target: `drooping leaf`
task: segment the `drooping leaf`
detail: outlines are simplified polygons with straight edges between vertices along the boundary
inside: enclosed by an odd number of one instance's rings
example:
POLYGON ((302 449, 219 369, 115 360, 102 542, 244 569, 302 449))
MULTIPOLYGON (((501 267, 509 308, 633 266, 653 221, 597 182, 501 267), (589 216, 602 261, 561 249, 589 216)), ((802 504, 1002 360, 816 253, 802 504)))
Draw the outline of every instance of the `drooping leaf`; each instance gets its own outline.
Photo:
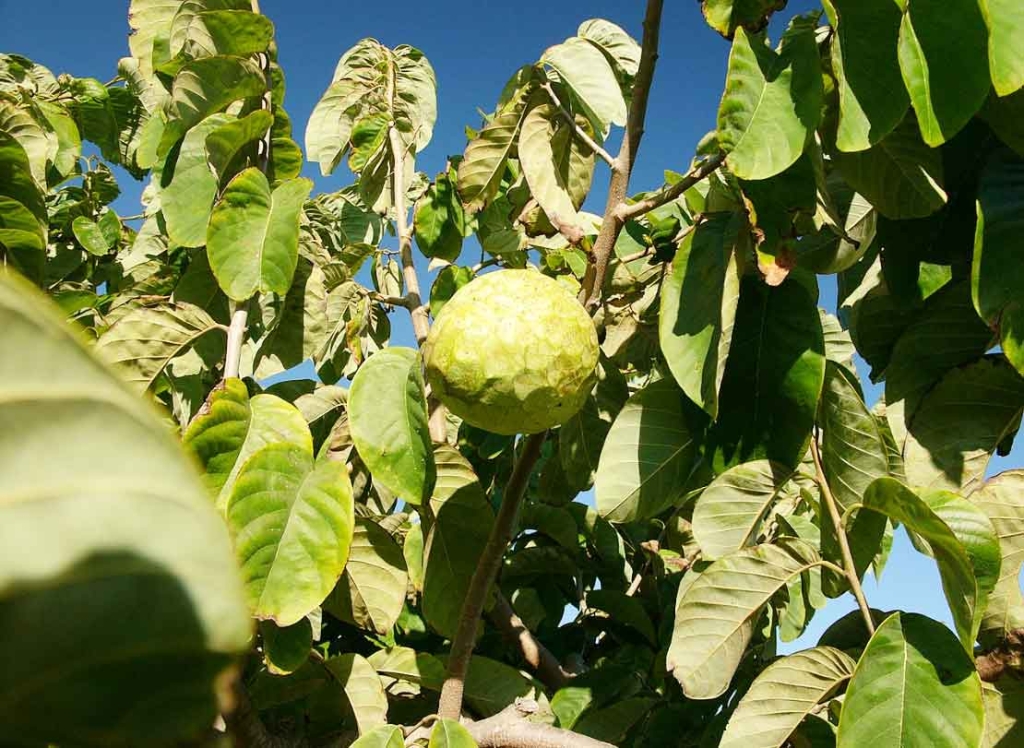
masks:
POLYGON ((211 268, 224 292, 235 301, 245 301, 256 293, 271 292, 284 295, 290 288, 298 257, 299 222, 302 207, 312 188, 312 181, 305 179, 295 179, 284 182, 272 190, 266 177, 258 168, 248 168, 231 180, 213 209, 207 232, 207 252, 211 268))
POLYGON ((589 191, 594 165, 594 154, 580 142, 562 115, 553 105, 543 104, 531 108, 524 119, 518 146, 519 160, 531 192, 554 226, 575 226, 580 222, 577 212, 589 191))
POLYGON ((465 217, 456 190, 456 185, 449 172, 441 172, 415 205, 414 222, 416 245, 426 257, 443 259, 449 262, 455 262, 461 252, 464 235, 465 217))
POLYGON ((222 179, 229 175, 229 168, 239 154, 248 150, 255 155, 255 143, 267 135, 273 124, 273 117, 270 112, 261 109, 253 112, 242 118, 225 122, 207 135, 205 142, 206 159, 215 173, 222 179))
POLYGON ((343 78, 332 83, 317 104, 308 122, 305 137, 306 150, 309 160, 319 163, 322 176, 329 176, 341 161, 349 146, 349 140, 354 122, 351 112, 366 94, 366 88, 347 78, 343 78))
POLYGON ((427 421, 426 399, 419 355, 413 349, 389 348, 374 355, 360 369, 353 380, 349 397, 349 414, 353 440, 360 456, 375 479, 393 494, 415 505, 425 501, 433 488, 436 473, 427 421))
POLYGON ((470 464, 459 452, 445 445, 436 450, 437 480, 430 501, 436 520, 430 528, 424 549, 423 614, 430 626, 446 637, 454 636, 465 595, 486 543, 494 520, 494 513, 470 464))
POLYGON ((269 444, 282 443, 302 446, 312 458, 313 450, 308 427, 302 415, 294 406, 272 395, 262 394, 250 399, 244 382, 235 378, 223 380, 211 393, 183 436, 183 443, 195 454, 204 470, 204 477, 219 509, 224 512, 235 481, 242 466, 256 451, 269 444))
POLYGON ((431 316, 435 318, 439 315, 444 306, 458 290, 469 283, 475 276, 471 268, 449 265, 440 271, 431 287, 429 300, 431 316))
POLYGON ((582 23, 577 30, 577 35, 597 45, 610 60, 622 77, 631 78, 635 76, 639 68, 641 52, 640 45, 620 27, 613 23, 604 19, 591 19, 582 23))
POLYGON ((810 546, 794 541, 792 548, 766 544, 740 550, 713 563, 692 584, 680 586, 676 604, 674 629, 666 666, 682 687, 685 695, 692 699, 715 699, 726 691, 752 637, 757 618, 768 601, 791 580, 821 563, 810 546))
POLYGON ((244 595, 225 529, 213 509, 193 468, 154 411, 93 357, 55 308, 10 273, 0 278, 0 433, 3 482, 0 503, 0 604, 4 612, 0 619, 0 724, 19 743, 125 747, 149 743, 156 731, 166 741, 189 740, 211 725, 221 707, 222 685, 252 635, 244 595))
POLYGON ((314 464, 312 456, 304 446, 288 443, 265 445, 245 462, 238 474, 226 508, 226 518, 233 535, 251 608, 258 619, 273 621, 283 627, 294 624, 322 602, 335 586, 348 558, 353 535, 353 496, 346 466, 341 462, 325 461, 314 464))
POLYGON ((898 68, 897 45, 902 14, 899 4, 893 0, 825 0, 824 6, 835 34, 832 45, 831 57, 839 95, 839 120, 836 144, 840 151, 852 152, 863 151, 877 144, 902 121, 911 103, 898 68))
POLYGON ((211 114, 222 111, 233 102, 263 95, 266 89, 266 79, 262 70, 254 60, 238 57, 216 56, 189 61, 175 76, 171 92, 171 99, 175 116, 163 137, 162 144, 169 142, 167 148, 173 144, 173 134, 182 134, 211 114))
POLYGON ((856 662, 841 650, 830 647, 814 647, 777 660, 759 674, 732 714, 720 744, 721 748, 779 748, 785 744, 802 720, 821 702, 833 694, 851 678, 856 662))
POLYGON ((937 147, 950 139, 966 125, 983 104, 991 87, 987 58, 988 33, 979 3, 975 0, 914 0, 907 3, 899 34, 898 53, 900 68, 924 140, 930 147, 937 147))
POLYGON ((988 603, 982 623, 979 638, 983 645, 993 645, 1003 638, 1008 631, 1024 628, 1024 600, 1021 593, 1020 572, 1024 559, 1024 471, 1012 470, 993 477, 969 497, 991 520, 1000 545, 1002 558, 999 578, 988 599, 988 603))
POLYGON ((798 464, 806 452, 824 379, 825 363, 823 334, 815 300, 799 280, 791 275, 780 287, 772 288, 750 275, 743 280, 730 352, 721 388, 718 422, 710 430, 710 440, 717 449, 715 461, 725 466, 763 457, 792 468, 798 464))
POLYGON ((161 190, 161 206, 169 237, 174 243, 189 247, 203 246, 207 241, 207 227, 217 194, 218 181, 208 162, 206 142, 208 136, 235 121, 227 115, 215 114, 208 117, 191 129, 185 136, 180 147, 171 182, 161 190))
POLYGON ((483 209, 493 201, 498 192, 508 159, 520 130, 525 112, 523 101, 517 106, 512 106, 489 122, 468 145, 458 169, 458 191, 468 212, 475 213, 483 209))
POLYGON ((946 626, 918 614, 894 613, 879 627, 861 656, 847 691, 841 714, 836 744, 838 748, 849 748, 873 744, 905 748, 957 748, 980 745, 983 726, 981 685, 972 660, 946 626))
POLYGON ((1024 87, 1024 26, 1019 7, 1011 0, 978 0, 988 28, 988 54, 989 68, 996 93, 1002 97, 1010 95, 1024 87))
POLYGON ((356 519, 349 557, 342 576, 335 588, 323 603, 323 608, 339 619, 383 635, 388 635, 400 615, 405 601, 408 579, 402 550, 387 532, 370 519, 356 519))
POLYGON ((687 396, 714 418, 718 412, 718 399, 731 344, 739 297, 741 276, 734 247, 738 227, 733 216, 725 214, 710 217, 687 236, 678 248, 669 273, 664 278, 660 295, 659 342, 672 375, 687 396))
POLYGON ((795 163, 803 153, 809 137, 818 125, 822 95, 822 85, 814 34, 815 16, 802 16, 793 20, 783 37, 779 52, 772 51, 760 34, 749 35, 741 28, 736 30, 729 61, 725 92, 718 111, 718 140, 727 155, 728 168, 739 178, 752 180, 765 179, 784 171, 795 163))
POLYGON ((951 371, 924 397, 910 426, 904 456, 908 480, 912 485, 946 489, 968 494, 982 482, 990 458, 1006 437, 1018 429, 1024 409, 1024 378, 1001 358, 985 358, 973 364, 951 371))
POLYGON ((941 152, 930 148, 923 142, 913 118, 908 116, 882 139, 870 148, 856 153, 837 152, 834 156, 835 163, 842 176, 856 192, 864 196, 881 215, 896 220, 926 217, 938 211, 947 201, 941 152))
POLYGON ((47 213, 42 193, 32 176, 28 159, 23 148, 13 136, 0 129, 0 228, 0 240, 10 249, 43 250, 46 245, 47 213))
POLYGON ((381 680, 374 668, 364 657, 353 653, 348 653, 326 659, 324 666, 331 675, 342 687, 356 721, 360 735, 364 735, 371 730, 387 722, 388 702, 381 680))
POLYGON ((683 497, 687 483, 698 458, 702 420, 692 404, 686 401, 673 380, 661 380, 649 385, 629 399, 612 424, 602 450, 595 478, 596 500, 598 511, 603 518, 613 522, 629 522, 655 516, 683 497))
POLYGON ((603 135, 607 133, 611 124, 622 126, 626 123, 627 110, 620 86, 610 65, 604 56, 595 46, 584 39, 573 37, 546 50, 539 61, 552 68, 558 75, 559 81, 567 85, 593 124, 596 131, 603 135))
POLYGON ((757 460, 732 467, 717 477, 701 494, 697 501, 693 515, 693 532, 701 549, 702 558, 711 561, 730 554, 755 542, 763 520, 791 476, 792 470, 772 463, 767 460, 757 460))

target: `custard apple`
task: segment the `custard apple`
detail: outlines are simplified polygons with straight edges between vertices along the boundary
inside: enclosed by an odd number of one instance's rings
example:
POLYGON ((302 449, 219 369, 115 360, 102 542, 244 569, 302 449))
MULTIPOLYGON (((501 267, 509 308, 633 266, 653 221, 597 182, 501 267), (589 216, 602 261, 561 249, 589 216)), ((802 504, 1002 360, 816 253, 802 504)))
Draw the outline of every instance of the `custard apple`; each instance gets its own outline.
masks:
POLYGON ((570 292, 555 280, 534 270, 501 270, 481 276, 457 291, 439 314, 424 346, 426 377, 435 395, 456 415, 476 427, 498 434, 536 433, 563 423, 580 410, 597 380, 595 372, 599 351, 594 323, 570 292))

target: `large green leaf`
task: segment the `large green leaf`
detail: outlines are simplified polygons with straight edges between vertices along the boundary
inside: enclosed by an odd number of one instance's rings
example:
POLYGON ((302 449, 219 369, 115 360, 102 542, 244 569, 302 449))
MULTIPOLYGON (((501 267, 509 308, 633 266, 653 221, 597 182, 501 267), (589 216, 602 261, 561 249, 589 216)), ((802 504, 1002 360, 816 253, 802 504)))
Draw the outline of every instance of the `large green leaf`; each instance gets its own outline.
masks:
MULTIPOLYGON (((449 262, 454 262, 461 252, 465 226, 465 217, 456 190, 456 177, 454 172, 446 171, 438 174, 435 180, 415 205, 414 222, 416 243, 421 252, 427 257, 444 259, 449 262)), ((432 310, 435 317, 437 312, 432 310)))
MULTIPOLYGON (((270 112, 261 109, 253 112, 240 119, 227 121, 208 134, 205 143, 208 164, 219 177, 223 179, 229 176, 229 170, 236 158, 247 149, 250 154, 255 155, 255 143, 266 136, 273 124, 273 117, 270 112)), ((191 136, 191 131, 186 139, 191 136)))
POLYGON ((304 446, 288 443, 266 445, 250 457, 239 472, 227 504, 226 517, 233 534, 251 608, 258 619, 271 620, 283 627, 297 622, 322 602, 333 589, 345 566, 353 537, 353 495, 345 463, 331 461, 315 462, 304 446))
POLYGON ((458 191, 467 210, 472 213, 480 211, 493 201, 498 192, 507 162, 519 133, 526 108, 520 101, 518 106, 513 106, 490 121, 468 145, 458 169, 458 191))
POLYGON ((1024 599, 1021 594, 1020 579, 1021 566, 1024 562, 1024 471, 1014 470, 1003 473, 988 481, 971 496, 971 500, 990 518, 999 542, 1002 556, 999 579, 989 597, 981 627, 979 638, 983 645, 993 645, 1003 638, 1008 631, 1024 628, 1024 599))
POLYGON ((924 140, 929 146, 936 147, 949 140, 967 124, 985 101, 991 87, 987 58, 988 33, 978 0, 910 0, 906 6, 899 34, 898 53, 900 68, 924 140))
POLYGON ((309 661, 313 639, 312 624, 307 616, 290 626, 282 628, 270 621, 259 621, 259 630, 263 652, 263 658, 269 671, 275 674, 284 675, 297 671, 309 661))
POLYGON ((913 118, 908 117, 891 132, 869 149, 856 153, 834 153, 835 164, 849 185, 868 200, 881 215, 895 220, 926 217, 938 211, 948 201, 943 186, 943 164, 940 151, 928 147, 922 140, 913 118))
POLYGON ((428 748, 477 748, 477 744, 467 730, 457 721, 446 719, 441 719, 436 723, 431 732, 428 748))
POLYGON ((763 520, 792 474, 792 470, 772 463, 767 460, 759 460, 732 467, 721 474, 701 493, 694 510, 692 522, 694 535, 701 549, 703 559, 711 561, 739 550, 755 542, 763 520))
POLYGON ((326 659, 324 665, 334 679, 341 685, 355 719, 361 735, 387 722, 388 702, 381 680, 374 668, 366 659, 358 654, 348 653, 326 659))
POLYGON ((375 354, 360 368, 352 382, 349 398, 349 415, 353 441, 360 456, 376 480, 394 495, 414 505, 426 500, 433 488, 436 474, 427 420, 427 411, 420 357, 416 351, 408 348, 388 348, 375 354))
POLYGON ((716 464, 732 465, 762 456, 794 469, 806 453, 824 378, 825 365, 823 331, 815 300, 797 278, 790 276, 780 287, 770 288, 757 277, 749 276, 743 280, 730 352, 721 389, 718 421, 711 431, 711 440, 717 448, 716 464))
POLYGON ((741 275, 735 249, 737 222, 733 215, 721 214, 710 217, 687 236, 678 248, 669 273, 664 277, 660 295, 659 342, 671 373, 685 394, 714 418, 718 412, 718 397, 730 348, 739 297, 741 275))
POLYGON ((59 311, 9 273, 0 278, 0 466, 4 477, 0 495, 0 717, 5 740, 34 745, 56 742, 68 745, 126 748, 152 742, 155 734, 165 741, 191 740, 213 723, 235 656, 247 648, 251 631, 243 590, 225 528, 214 511, 192 465, 154 411, 95 358, 63 320, 59 311))
POLYGON ((639 68, 641 53, 640 45, 620 27, 613 23, 604 19, 591 19, 582 23, 577 30, 577 35, 597 45, 609 59, 622 77, 631 78, 637 74, 639 68))
POLYGON ((179 0, 131 0, 128 15, 129 25, 132 31, 128 38, 131 54, 138 59, 140 72, 143 77, 150 78, 154 75, 155 65, 169 58, 170 32, 173 19, 182 4, 179 0))
POLYGON ((321 175, 329 176, 341 161, 348 147, 354 121, 350 110, 357 106, 366 94, 366 88, 349 79, 345 78, 333 83, 320 99, 310 117, 305 134, 305 145, 308 158, 320 165, 321 175))
POLYGON ((739 178, 753 180, 766 179, 784 171, 795 163, 803 153, 811 133, 816 129, 820 116, 823 89, 814 35, 816 16, 805 16, 794 19, 783 37, 779 52, 772 51, 760 34, 749 35, 741 28, 736 30, 729 61, 725 92, 718 111, 718 139, 727 156, 728 167, 739 178))
POLYGON ((20 106, 6 98, 0 98, 0 129, 15 138, 23 148, 27 157, 30 171, 37 184, 44 187, 47 181, 46 174, 48 163, 56 151, 56 139, 48 133, 26 107, 20 106))
POLYGON ((245 462, 257 451, 268 444, 283 443, 301 446, 312 458, 313 448, 309 429, 303 416, 294 406, 273 395, 261 394, 250 399, 245 383, 238 379, 225 379, 214 389, 184 434, 183 442, 196 456, 204 470, 206 482, 218 508, 224 512, 238 474, 245 462))
POLYGON ((530 109, 523 122, 518 147, 519 160, 531 192, 554 226, 578 224, 577 210, 582 204, 589 190, 594 168, 594 153, 582 145, 560 112, 552 104, 541 104, 530 109))
POLYGON ((985 716, 985 736, 982 744, 983 748, 1012 748, 1020 744, 1024 737, 1024 680, 1012 675, 1005 674, 995 683, 982 682, 984 712, 985 716))
POLYGON ((274 25, 267 17, 251 11, 245 0, 236 2, 205 3, 185 3, 172 21, 170 39, 170 54, 188 59, 214 56, 219 54, 243 57, 265 51, 274 36, 274 25))
POLYGON ((951 526, 926 500, 895 479, 881 477, 869 486, 863 497, 863 507, 884 515, 901 524, 921 538, 928 544, 937 562, 945 594, 951 610, 957 631, 966 649, 973 646, 985 600, 996 580, 988 575, 976 576, 975 566, 964 544, 951 526))
POLYGON ((43 250, 46 244, 47 213, 42 193, 32 177, 30 166, 25 150, 13 136, 0 129, 0 209, 0 242, 11 249, 43 250))
POLYGON ((732 714, 719 746, 723 748, 781 748, 803 719, 822 701, 832 695, 852 677, 856 662, 845 653, 832 647, 814 647, 777 660, 759 674, 732 714))
POLYGON ((288 180, 272 190, 266 177, 258 168, 248 168, 234 177, 224 190, 211 215, 207 233, 207 253, 211 267, 222 289, 232 300, 245 301, 256 293, 272 292, 283 295, 289 291, 297 263, 300 218, 302 207, 312 188, 312 181, 305 179, 288 180))
POLYGON ((713 563, 692 584, 680 586, 676 604, 674 628, 666 666, 682 687, 685 695, 691 699, 714 699, 726 692, 753 634, 758 617, 769 600, 793 579, 821 563, 816 554, 808 545, 795 541, 789 548, 766 544, 740 550, 713 563))
POLYGON ((1014 93, 1024 87, 1024 19, 1020 12, 1020 6, 1013 0, 978 0, 988 28, 988 50, 989 67, 996 94, 1004 97, 1014 93))
POLYGON ((140 307, 122 317, 98 338, 97 349, 101 355, 117 366, 126 379, 143 390, 149 388, 171 360, 187 351, 201 337, 219 327, 213 318, 201 308, 186 303, 178 302, 149 307, 140 307))
POLYGON ((172 181, 161 190, 161 207, 169 238, 176 244, 188 247, 203 246, 207 241, 207 226, 217 193, 218 181, 208 162, 206 142, 207 137, 222 127, 234 122, 230 116, 222 114, 213 114, 188 131, 182 142, 174 167, 172 181))
POLYGON ((401 727, 393 725, 380 725, 365 733, 351 744, 351 748, 405 748, 405 738, 401 727))
POLYGON ((368 519, 357 519, 355 525, 349 557, 342 576, 335 588, 323 603, 323 608, 336 617, 381 635, 388 635, 403 609, 408 583, 408 576, 402 550, 387 532, 376 523, 368 519))
POLYGON ((598 379, 593 391, 579 412, 563 424, 558 432, 559 456, 565 476, 571 488, 584 490, 593 484, 603 446, 612 424, 629 397, 628 384, 613 362, 601 357, 596 370, 598 379))
POLYGON ((1024 288, 1024 265, 1020 256, 1020 239, 1024 226, 1024 159, 1009 149, 1002 149, 991 156, 983 173, 978 192, 978 216, 972 272, 972 287, 975 306, 985 320, 993 324, 1003 323, 999 327, 1004 352, 1017 369, 1024 375, 1024 330, 1021 325, 1012 324, 1010 318, 1020 314, 1024 306, 1019 289, 1024 288))
POLYGON ((260 301, 272 306, 275 312, 273 326, 259 341, 253 364, 256 378, 262 379, 300 364, 317 353, 330 333, 328 292, 324 272, 319 266, 300 256, 297 263, 291 286, 284 298, 263 296, 260 301))
POLYGON ((1001 358, 987 358, 950 372, 924 397, 910 425, 904 456, 908 480, 913 485, 947 489, 968 494, 983 481, 990 458, 1006 437, 1018 429, 1024 409, 1024 378, 1001 358))
POLYGON ((897 126, 904 117, 910 102, 899 71, 897 45, 902 14, 898 3, 894 0, 825 0, 824 6, 835 35, 832 42, 831 57, 839 95, 839 121, 836 144, 840 151, 856 152, 865 150, 876 144, 897 126))
POLYGON ((631 397, 614 420, 604 444, 595 478, 596 502, 598 511, 603 518, 615 522, 628 522, 653 517, 671 506, 684 496, 688 480, 699 458, 700 418, 672 380, 666 379, 652 383, 631 397))
POLYGON ((859 660, 843 703, 836 745, 840 748, 861 748, 866 745, 882 745, 894 748, 963 748, 980 746, 983 727, 981 684, 972 660, 945 626, 918 614, 894 613, 878 628, 859 660))
POLYGON ((603 135, 607 133, 611 124, 622 126, 626 124, 627 109, 618 81, 610 64, 597 47, 584 39, 573 37, 546 50, 540 60, 541 64, 549 66, 557 73, 558 81, 568 86, 598 132, 603 135))
POLYGON ((176 117, 164 134, 162 145, 167 144, 167 148, 174 143, 167 143, 175 133, 182 134, 211 114, 222 111, 235 101, 261 96, 266 92, 266 79, 263 71, 254 60, 238 57, 216 56, 189 61, 175 76, 172 87, 171 99, 176 117))
POLYGON ((423 614, 430 626, 448 638, 454 636, 465 595, 486 543, 494 520, 493 510, 469 462, 455 449, 443 445, 436 450, 437 479, 430 502, 436 520, 432 525, 427 536, 424 553, 423 614))

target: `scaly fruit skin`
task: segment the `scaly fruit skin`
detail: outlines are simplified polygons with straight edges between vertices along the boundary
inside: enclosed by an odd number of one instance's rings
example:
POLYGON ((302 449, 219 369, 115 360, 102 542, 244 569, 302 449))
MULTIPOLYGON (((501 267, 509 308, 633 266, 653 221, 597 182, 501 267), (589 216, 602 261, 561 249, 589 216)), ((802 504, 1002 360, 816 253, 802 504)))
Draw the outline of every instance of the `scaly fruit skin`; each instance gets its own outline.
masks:
POLYGON ((440 312, 424 346, 426 377, 434 393, 452 412, 474 426, 498 434, 536 433, 563 423, 579 411, 595 384, 599 347, 594 323, 568 290, 553 279, 531 270, 504 270, 481 276, 459 290, 440 312))

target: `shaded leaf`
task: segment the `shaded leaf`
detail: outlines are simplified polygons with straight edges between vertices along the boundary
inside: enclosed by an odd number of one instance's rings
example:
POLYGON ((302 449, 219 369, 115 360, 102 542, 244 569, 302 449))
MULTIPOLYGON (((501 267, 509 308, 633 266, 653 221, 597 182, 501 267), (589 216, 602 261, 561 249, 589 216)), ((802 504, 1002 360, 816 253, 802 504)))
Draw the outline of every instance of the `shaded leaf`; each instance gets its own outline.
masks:
POLYGON ((1021 593, 1020 572, 1024 559, 1024 471, 1014 470, 1000 474, 988 481, 970 496, 970 500, 987 515, 991 521, 1000 546, 1002 559, 999 578, 988 599, 988 603, 982 623, 979 639, 983 645, 991 646, 1001 640, 1009 631, 1024 628, 1024 598, 1021 593))
POLYGON ((373 667, 364 657, 353 653, 349 653, 329 658, 324 662, 324 666, 342 687, 354 715, 360 735, 387 722, 388 702, 380 679, 373 667))

